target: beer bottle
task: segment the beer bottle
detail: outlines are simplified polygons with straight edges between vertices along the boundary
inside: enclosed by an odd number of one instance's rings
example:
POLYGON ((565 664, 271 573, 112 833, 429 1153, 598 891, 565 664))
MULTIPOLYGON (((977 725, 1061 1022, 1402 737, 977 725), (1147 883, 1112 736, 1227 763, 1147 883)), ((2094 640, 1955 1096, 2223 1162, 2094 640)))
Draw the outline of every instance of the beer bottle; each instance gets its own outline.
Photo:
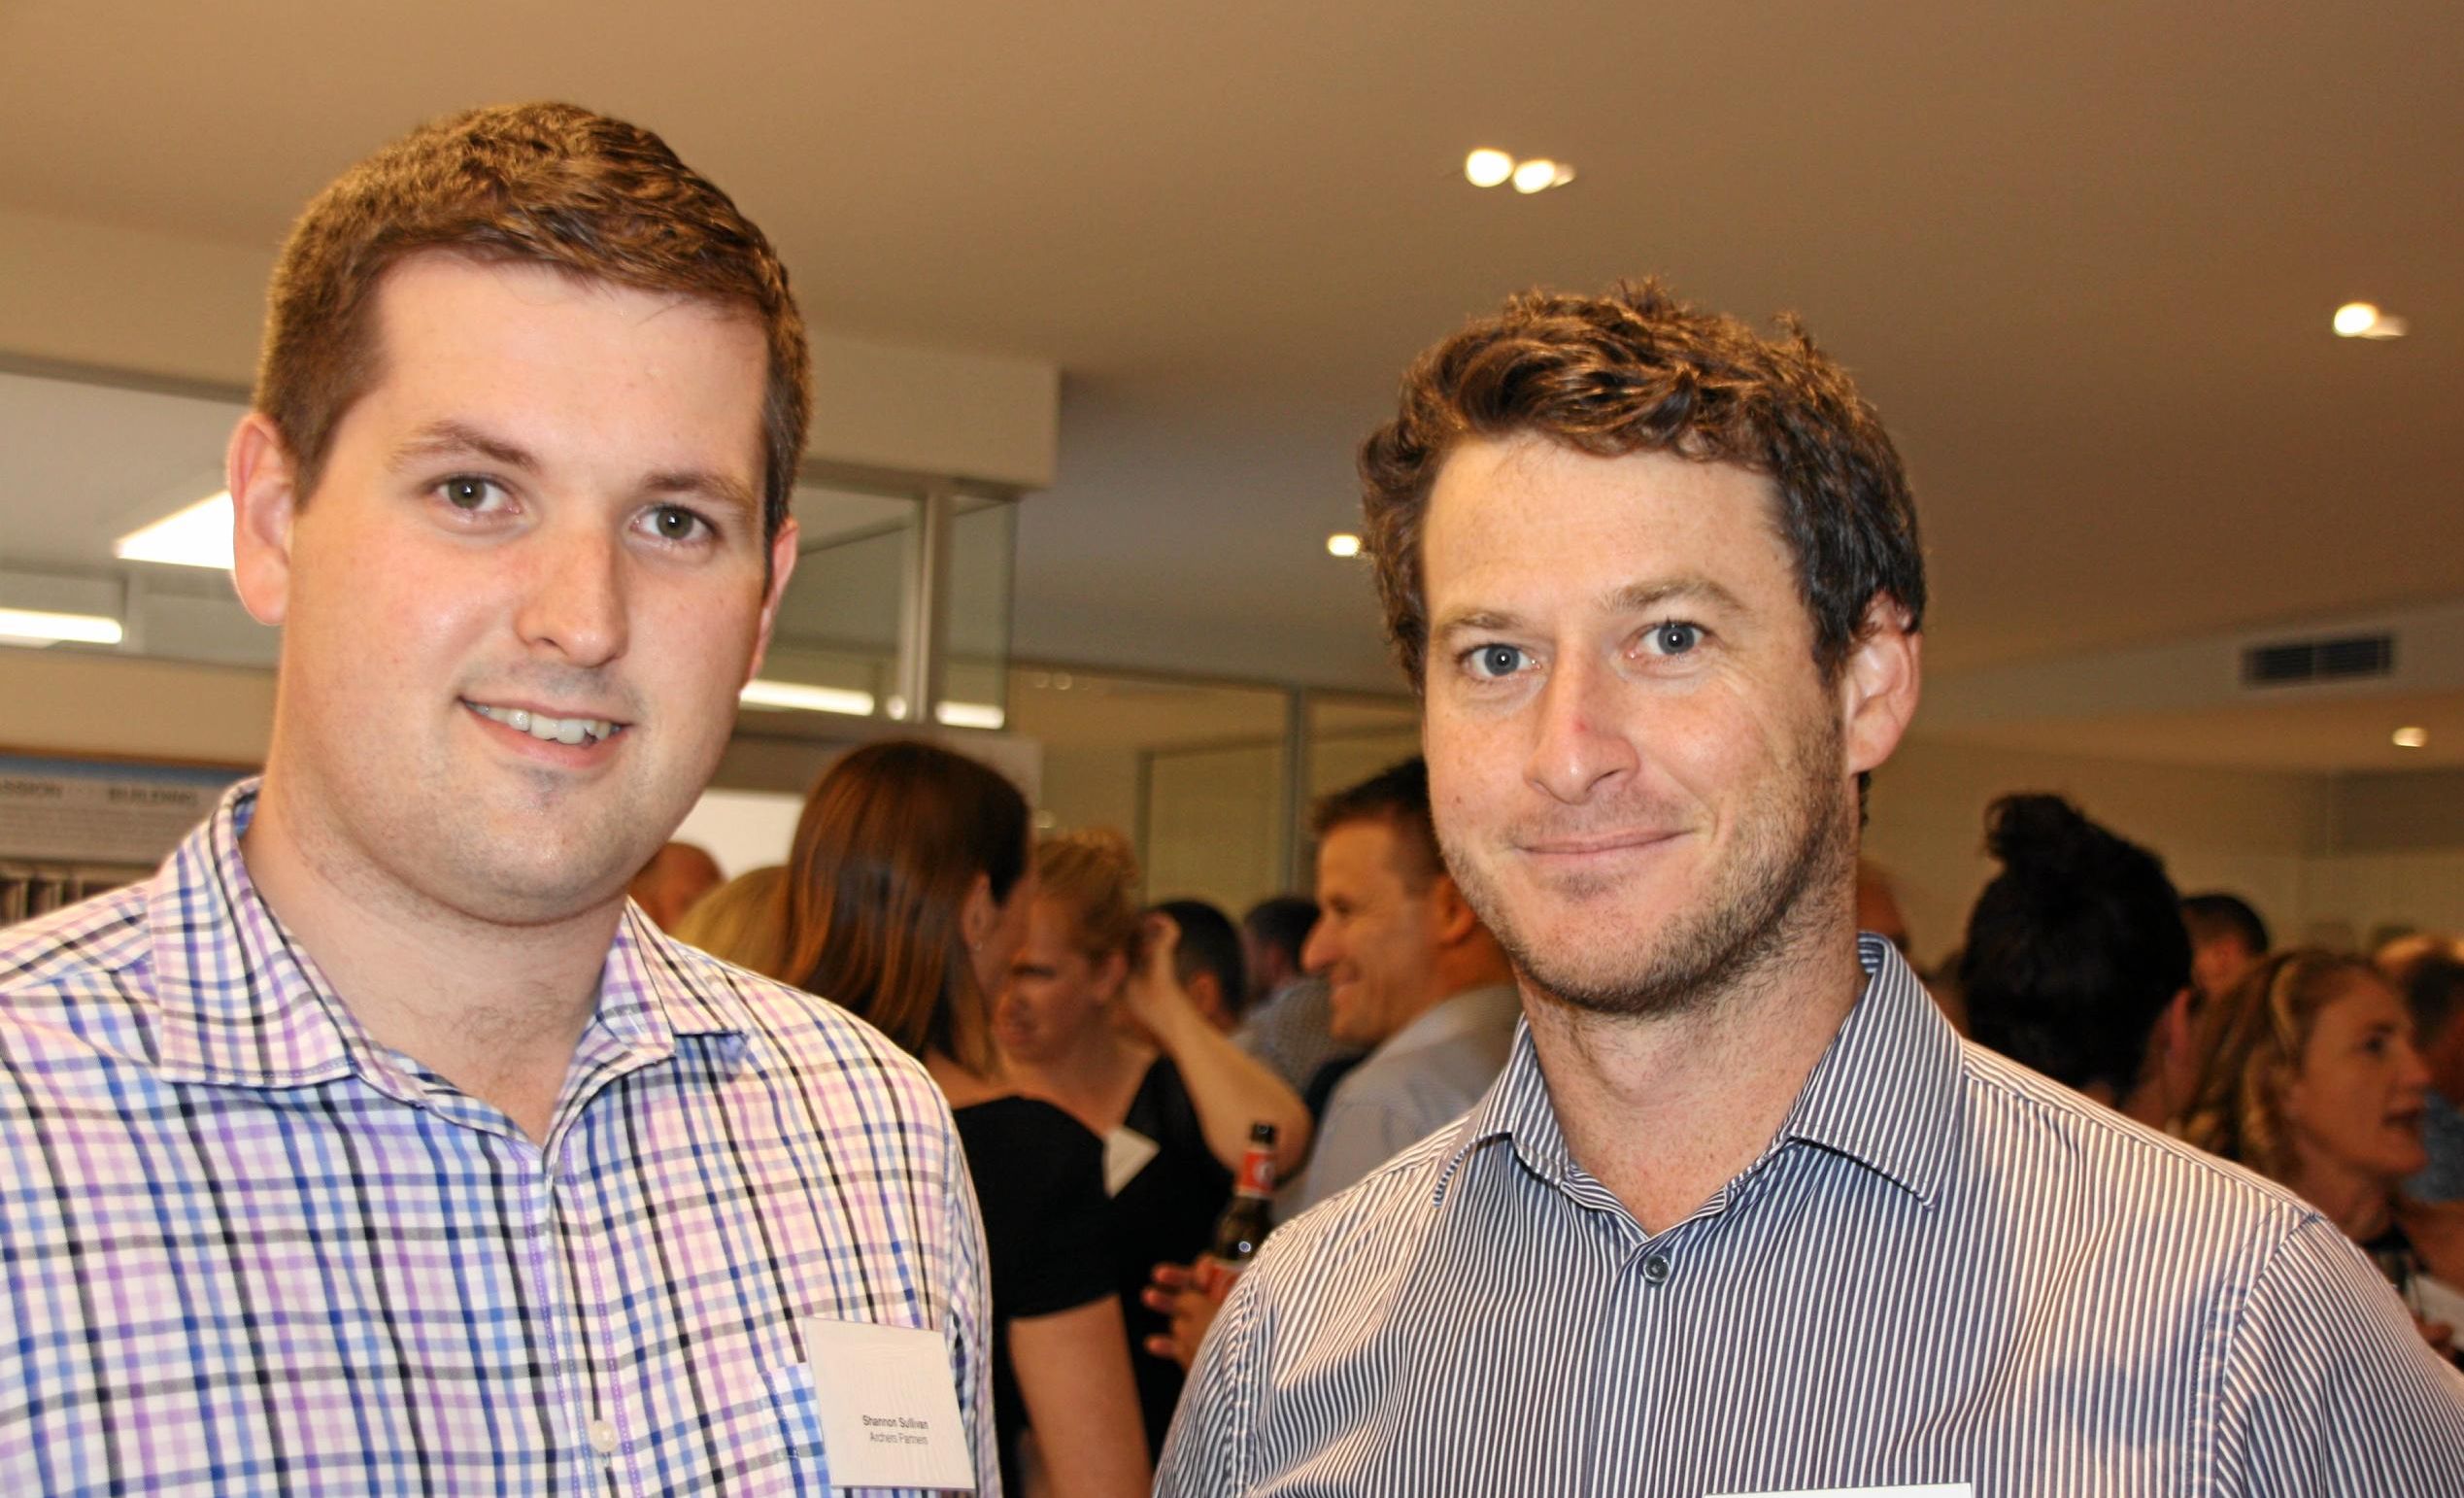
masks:
POLYGON ((1219 1301, 1249 1263, 1268 1229, 1270 1204, 1275 1185, 1276 1128, 1271 1122, 1254 1122, 1231 1202, 1219 1221, 1210 1246, 1195 1268, 1195 1279, 1201 1290, 1219 1301))

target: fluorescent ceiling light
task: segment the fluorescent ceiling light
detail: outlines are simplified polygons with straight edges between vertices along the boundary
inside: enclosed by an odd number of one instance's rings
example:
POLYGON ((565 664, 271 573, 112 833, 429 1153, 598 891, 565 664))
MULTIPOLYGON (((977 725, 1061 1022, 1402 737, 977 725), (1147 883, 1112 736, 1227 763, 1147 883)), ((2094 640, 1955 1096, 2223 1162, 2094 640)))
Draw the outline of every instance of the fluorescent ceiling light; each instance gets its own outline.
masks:
POLYGON ((224 491, 193 503, 168 517, 122 537, 115 545, 115 556, 123 560, 231 570, 233 566, 233 514, 230 495, 224 491))
POLYGON ((47 644, 68 642, 118 645, 122 639, 122 625, 116 619, 102 616, 0 608, 0 642, 47 644))
POLYGON ((945 700, 935 705, 936 720, 946 726, 998 731, 1005 725, 1005 714, 1001 708, 993 704, 952 700, 945 700))
POLYGON ((859 716, 871 716, 875 707, 875 698, 868 692, 755 679, 747 684, 740 693, 740 702, 749 706, 824 712, 859 716))

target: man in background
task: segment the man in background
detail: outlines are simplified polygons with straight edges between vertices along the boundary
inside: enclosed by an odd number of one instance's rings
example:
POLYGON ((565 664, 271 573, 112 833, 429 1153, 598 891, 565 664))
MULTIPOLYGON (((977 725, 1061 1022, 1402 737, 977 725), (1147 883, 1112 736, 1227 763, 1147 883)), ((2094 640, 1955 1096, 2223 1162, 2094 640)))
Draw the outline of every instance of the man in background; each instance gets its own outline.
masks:
POLYGON ((240 599, 283 636, 269 755, 150 881, 10 932, 0 942, 0 1492, 665 1492, 900 1485, 868 1451, 820 1445, 824 1421, 857 1418, 844 1369, 903 1369, 900 1389, 867 1388, 862 1416, 910 1419, 940 1484, 995 1489, 982 1239, 948 1107, 921 1066, 833 1004, 720 966, 628 910, 626 882, 680 824, 719 761, 798 553, 788 505, 808 423, 807 340, 781 263, 759 228, 649 131, 564 104, 480 109, 428 124, 351 169, 306 210, 277 265, 258 388, 226 454, 240 599))
POLYGON ((1244 993, 1243 951, 1240 933, 1218 906, 1192 898, 1162 902, 1155 909, 1174 922, 1179 934, 1175 953, 1175 976, 1197 1008, 1216 1031, 1230 1033, 1237 1022, 1244 993))
POLYGON ((2422 1203, 2464 1200, 2464 941, 2445 935, 2413 935, 2383 945, 2372 960, 2405 1000, 2413 1025, 2413 1044, 2430 1073, 2430 1089, 2424 1099, 2421 1133, 2429 1163, 2405 1183, 2406 1194, 2422 1203))
POLYGON ((2270 951, 2270 936, 2266 924, 2251 905, 2238 896, 2218 891, 2186 896, 2181 902, 2181 917, 2191 939, 2193 982, 2202 1009, 2226 993, 2270 951))
POLYGON ((1333 1037, 1326 980, 1302 968, 1300 955, 1320 914, 1316 902, 1300 896, 1278 896, 1254 905, 1243 920, 1243 939, 1251 996, 1234 1039, 1243 1049, 1271 1068, 1310 1104, 1313 1118, 1322 1112, 1326 1095, 1362 1049, 1333 1037))
POLYGON ((660 848, 634 877, 626 893, 662 931, 673 933, 677 923, 701 898, 724 882, 724 874, 715 859, 705 849, 689 842, 671 841, 660 848))
POLYGON ((1329 979, 1332 1036, 1369 1052, 1332 1089, 1298 1193, 1284 1199, 1282 1216, 1295 1215, 1350 1186, 1379 1164, 1468 1109, 1495 1078, 1508 1052, 1520 1013, 1506 958, 1446 869, 1432 827, 1427 766, 1416 757, 1321 800, 1315 811, 1320 916, 1303 952, 1305 966, 1329 979))

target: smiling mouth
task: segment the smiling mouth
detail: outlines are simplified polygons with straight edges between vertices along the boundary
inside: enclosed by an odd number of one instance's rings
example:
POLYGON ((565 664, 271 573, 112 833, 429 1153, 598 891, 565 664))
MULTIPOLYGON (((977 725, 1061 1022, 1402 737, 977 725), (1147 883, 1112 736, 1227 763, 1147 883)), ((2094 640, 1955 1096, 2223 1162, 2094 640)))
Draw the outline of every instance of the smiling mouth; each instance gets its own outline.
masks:
POLYGON ((465 700, 464 705, 477 714, 539 740, 573 745, 601 742, 623 732, 628 725, 618 721, 582 717, 557 717, 524 708, 496 706, 465 700))
POLYGON ((1520 850, 1527 855, 1542 857, 1577 857, 1628 851, 1647 847, 1673 839, 1678 834, 1656 832, 1629 832, 1579 837, 1569 837, 1536 840, 1523 843, 1520 850))

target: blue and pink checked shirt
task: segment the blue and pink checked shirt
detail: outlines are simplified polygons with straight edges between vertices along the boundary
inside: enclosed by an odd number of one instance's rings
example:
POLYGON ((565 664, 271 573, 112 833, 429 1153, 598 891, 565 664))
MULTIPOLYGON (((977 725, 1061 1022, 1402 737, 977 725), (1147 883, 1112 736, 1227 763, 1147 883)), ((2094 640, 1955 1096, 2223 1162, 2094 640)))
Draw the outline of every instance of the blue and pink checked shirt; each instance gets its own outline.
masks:
POLYGON ((946 1106, 920 1067, 841 1009, 679 947, 629 909, 607 957, 597 1015, 583 1038, 545 1145, 363 1032, 253 890, 237 846, 256 790, 246 782, 151 881, 0 934, 0 1494, 275 1492, 560 1494, 822 1492, 828 1480, 801 1323, 815 1316, 935 1329, 943 1338, 984 1491, 998 1489, 986 1379, 988 1307, 976 1209, 946 1106))

